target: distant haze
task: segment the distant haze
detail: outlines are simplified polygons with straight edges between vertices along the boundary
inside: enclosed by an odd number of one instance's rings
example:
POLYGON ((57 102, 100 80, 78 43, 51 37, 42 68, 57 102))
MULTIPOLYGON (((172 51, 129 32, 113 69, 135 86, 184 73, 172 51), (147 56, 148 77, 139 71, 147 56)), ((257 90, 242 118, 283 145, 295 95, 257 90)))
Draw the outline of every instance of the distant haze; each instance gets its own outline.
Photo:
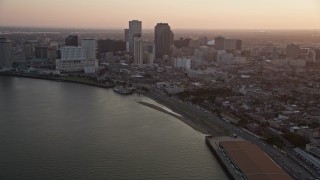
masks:
POLYGON ((143 21, 143 28, 154 28, 157 22, 168 22, 173 29, 181 28, 192 29, 320 29, 320 0, 214 0, 50 0, 0 0, 0 26, 20 26, 65 27, 88 28, 127 28, 129 20, 136 19, 143 21))

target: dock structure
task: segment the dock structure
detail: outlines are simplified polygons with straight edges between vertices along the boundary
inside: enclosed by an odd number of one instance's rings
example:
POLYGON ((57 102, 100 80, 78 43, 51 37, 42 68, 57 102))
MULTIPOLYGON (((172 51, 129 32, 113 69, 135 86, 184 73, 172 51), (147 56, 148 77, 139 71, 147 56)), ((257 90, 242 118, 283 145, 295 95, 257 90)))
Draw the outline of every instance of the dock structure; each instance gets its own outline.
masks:
POLYGON ((242 179, 247 180, 291 180, 292 178, 283 170, 265 153, 256 145, 253 143, 245 140, 241 138, 225 137, 214 137, 206 136, 206 143, 210 149, 218 159, 227 173, 230 178, 238 180, 242 179))

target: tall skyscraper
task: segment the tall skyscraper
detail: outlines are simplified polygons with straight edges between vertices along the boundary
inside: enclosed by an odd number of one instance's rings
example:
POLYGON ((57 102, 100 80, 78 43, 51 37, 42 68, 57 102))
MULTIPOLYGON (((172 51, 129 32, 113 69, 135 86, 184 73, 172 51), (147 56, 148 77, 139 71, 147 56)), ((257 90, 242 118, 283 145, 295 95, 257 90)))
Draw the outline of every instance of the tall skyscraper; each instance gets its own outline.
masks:
POLYGON ((173 36, 173 34, 168 23, 158 23, 155 27, 155 34, 154 39, 156 51, 156 58, 163 58, 164 55, 170 55, 170 46, 172 45, 173 41, 172 42, 173 36))
POLYGON ((12 43, 6 39, 4 38, 0 38, 0 67, 12 67, 13 59, 12 43))
POLYGON ((33 46, 30 42, 26 42, 24 45, 24 51, 26 58, 26 60, 29 60, 33 58, 33 46))
POLYGON ((81 47, 85 50, 86 54, 86 58, 89 59, 96 59, 96 40, 91 38, 85 38, 87 39, 82 39, 81 43, 81 47))
POLYGON ((65 41, 65 45, 68 46, 73 46, 77 47, 78 45, 78 36, 76 35, 68 35, 70 36, 66 37, 65 41))
POLYGON ((133 52, 134 50, 134 37, 141 37, 142 31, 142 22, 137 20, 131 20, 133 21, 129 21, 129 29, 125 29, 125 37, 126 41, 130 42, 129 43, 129 51, 133 52))
POLYGON ((134 37, 134 63, 138 65, 139 65, 143 64, 144 56, 144 46, 143 41, 141 37, 134 37))
POLYGON ((215 49, 218 50, 224 50, 225 48, 225 38, 221 36, 217 36, 219 37, 215 37, 215 49))

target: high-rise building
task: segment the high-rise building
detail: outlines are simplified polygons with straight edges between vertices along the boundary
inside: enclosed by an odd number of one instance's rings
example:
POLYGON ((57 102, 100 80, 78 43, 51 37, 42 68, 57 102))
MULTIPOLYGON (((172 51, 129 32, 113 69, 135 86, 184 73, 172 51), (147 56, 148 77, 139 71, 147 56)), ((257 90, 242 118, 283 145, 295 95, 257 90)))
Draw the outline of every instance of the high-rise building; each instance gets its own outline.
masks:
POLYGON ((78 36, 76 35, 68 35, 70 36, 66 37, 65 41, 65 45, 68 46, 73 46, 77 47, 78 45, 78 36))
POLYGON ((236 50, 240 50, 241 52, 242 48, 242 40, 237 39, 236 42, 236 50))
POLYGON ((225 39, 224 46, 224 50, 236 50, 236 39, 225 39))
POLYGON ((137 20, 131 20, 133 21, 129 21, 129 29, 127 30, 125 30, 125 37, 127 41, 128 39, 129 45, 129 51, 133 52, 134 48, 134 37, 141 37, 142 33, 142 22, 137 20))
POLYGON ((158 23, 155 27, 155 34, 154 39, 156 51, 156 58, 161 58, 161 59, 166 55, 170 56, 170 47, 173 42, 172 40, 173 36, 173 34, 168 23, 158 23))
POLYGON ((228 39, 221 36, 219 36, 215 38, 215 49, 218 50, 242 50, 242 40, 236 39, 228 39))
POLYGON ((48 57, 48 47, 46 46, 36 46, 35 49, 35 58, 38 59, 47 59, 48 57))
POLYGON ((26 55, 26 60, 29 60, 33 58, 33 46, 30 42, 26 42, 24 45, 23 49, 24 51, 25 57, 26 55))
POLYGON ((150 43, 148 44, 146 44, 145 47, 145 54, 147 55, 146 60, 148 64, 153 64, 155 57, 155 45, 150 43))
POLYGON ((170 46, 173 46, 174 44, 174 35, 173 31, 170 30, 170 46))
POLYGON ((224 50, 225 48, 225 38, 221 36, 217 36, 219 37, 215 37, 215 49, 218 50, 224 50))
POLYGON ((126 51, 129 51, 129 35, 130 37, 129 33, 130 33, 129 29, 125 29, 124 32, 125 30, 125 43, 126 51))
POLYGON ((13 59, 12 43, 6 39, 4 38, 0 38, 0 68, 3 67, 8 67, 6 68, 12 67, 13 59))
POLYGON ((86 59, 96 59, 96 40, 91 38, 85 38, 87 39, 82 39, 81 43, 81 47, 85 50, 86 54, 86 59))
POLYGON ((143 41, 141 37, 134 37, 134 63, 138 65, 139 65, 143 64, 144 56, 144 46, 143 41))
POLYGON ((288 46, 287 44, 286 51, 286 57, 289 59, 294 59, 292 60, 298 59, 301 53, 301 49, 299 45, 297 44, 289 44, 288 46))
POLYGON ((315 59, 316 61, 320 61, 320 49, 315 49, 316 56, 315 59))

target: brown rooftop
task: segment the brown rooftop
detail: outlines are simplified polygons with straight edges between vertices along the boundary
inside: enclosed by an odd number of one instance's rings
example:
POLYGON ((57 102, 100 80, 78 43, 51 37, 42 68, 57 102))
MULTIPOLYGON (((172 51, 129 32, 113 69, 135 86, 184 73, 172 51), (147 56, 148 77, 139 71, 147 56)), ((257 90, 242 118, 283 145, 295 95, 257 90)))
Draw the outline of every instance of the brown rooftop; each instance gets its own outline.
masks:
POLYGON ((248 141, 225 141, 220 143, 223 147, 227 153, 237 165, 249 180, 291 180, 292 178, 283 170, 267 155, 256 145, 248 141))

